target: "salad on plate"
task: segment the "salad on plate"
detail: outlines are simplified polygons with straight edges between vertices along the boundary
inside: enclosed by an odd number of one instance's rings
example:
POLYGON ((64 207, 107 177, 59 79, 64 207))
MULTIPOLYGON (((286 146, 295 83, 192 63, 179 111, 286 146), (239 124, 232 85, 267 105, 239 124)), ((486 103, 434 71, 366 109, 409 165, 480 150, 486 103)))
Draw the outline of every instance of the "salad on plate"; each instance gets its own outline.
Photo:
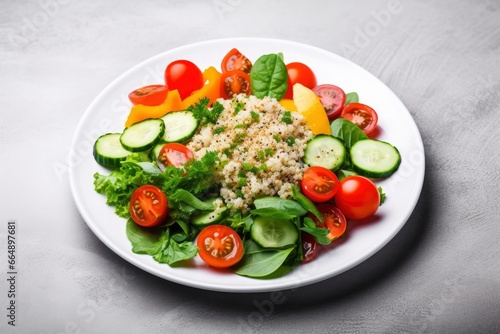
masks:
POLYGON ((109 173, 94 173, 94 190, 106 196, 106 203, 114 207, 117 215, 123 219, 132 252, 152 257, 156 262, 175 267, 187 265, 198 256, 210 267, 252 278, 272 278, 284 275, 297 266, 312 261, 323 251, 327 252, 345 237, 347 226, 374 215, 385 200, 385 193, 376 184, 377 180, 390 177, 399 167, 401 159, 398 149, 389 143, 377 139, 378 114, 373 108, 360 102, 357 92, 345 92, 333 82, 318 83, 314 71, 306 64, 298 62, 286 63, 282 54, 265 54, 252 61, 235 47, 217 64, 203 70, 187 59, 179 59, 165 65, 165 82, 138 88, 128 94, 133 105, 121 133, 104 133, 95 142, 93 152, 96 162, 108 169, 109 173))

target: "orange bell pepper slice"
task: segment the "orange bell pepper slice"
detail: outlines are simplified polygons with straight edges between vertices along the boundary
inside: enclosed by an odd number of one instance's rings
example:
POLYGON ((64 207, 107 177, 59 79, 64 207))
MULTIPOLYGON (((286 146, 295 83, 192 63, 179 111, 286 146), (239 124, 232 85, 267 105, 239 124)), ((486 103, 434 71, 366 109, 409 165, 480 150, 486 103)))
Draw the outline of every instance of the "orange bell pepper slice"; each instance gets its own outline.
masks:
POLYGON ((164 103, 156 106, 148 106, 140 104, 134 105, 131 109, 131 111, 125 123, 125 127, 128 127, 133 124, 146 119, 153 118, 159 118, 163 116, 170 111, 183 110, 182 103, 179 92, 176 90, 169 90, 164 103))
POLYGON ((182 101, 182 109, 186 109, 193 104, 198 103, 200 99, 206 97, 210 99, 209 105, 208 106, 212 105, 215 100, 221 97, 220 89, 221 81, 221 73, 217 71, 215 67, 212 66, 203 71, 203 76, 205 84, 202 88, 194 92, 189 96, 182 101))

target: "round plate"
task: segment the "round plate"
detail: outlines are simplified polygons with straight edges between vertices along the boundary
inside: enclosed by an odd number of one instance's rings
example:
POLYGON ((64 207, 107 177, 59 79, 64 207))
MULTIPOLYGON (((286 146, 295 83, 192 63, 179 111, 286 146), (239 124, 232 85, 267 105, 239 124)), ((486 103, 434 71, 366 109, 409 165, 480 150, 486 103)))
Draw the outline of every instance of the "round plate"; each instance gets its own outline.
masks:
POLYGON ((424 177, 424 150, 420 134, 408 110, 394 93, 373 75, 355 64, 333 53, 311 46, 289 41, 255 38, 242 38, 209 41, 180 47, 155 56, 130 69, 115 80, 99 94, 83 115, 74 135, 69 158, 71 165, 69 176, 73 197, 80 212, 87 224, 100 240, 117 254, 132 264, 150 273, 171 281, 193 287, 210 290, 232 292, 260 292, 292 288, 314 283, 337 275, 366 260, 390 241, 406 222, 413 210, 420 195, 424 177), (262 55, 282 52, 285 63, 299 61, 309 65, 315 73, 319 84, 328 83, 336 85, 348 92, 357 91, 361 102, 372 106, 379 113, 379 126, 377 138, 389 142, 398 148, 402 156, 402 163, 398 171, 388 179, 377 182, 387 194, 387 200, 370 221, 353 223, 346 238, 311 262, 300 266, 284 277, 267 280, 242 277, 227 271, 217 271, 208 267, 197 257, 189 267, 173 267, 155 262, 150 256, 133 254, 126 235, 125 220, 114 215, 114 208, 106 205, 104 197, 93 190, 93 176, 96 171, 106 175, 110 172, 93 161, 92 145, 100 135, 110 132, 122 132, 131 105, 127 96, 130 91, 144 85, 164 82, 163 75, 165 67, 169 62, 179 59, 190 59, 202 69, 212 66, 219 68, 225 54, 235 46, 253 62, 262 55))

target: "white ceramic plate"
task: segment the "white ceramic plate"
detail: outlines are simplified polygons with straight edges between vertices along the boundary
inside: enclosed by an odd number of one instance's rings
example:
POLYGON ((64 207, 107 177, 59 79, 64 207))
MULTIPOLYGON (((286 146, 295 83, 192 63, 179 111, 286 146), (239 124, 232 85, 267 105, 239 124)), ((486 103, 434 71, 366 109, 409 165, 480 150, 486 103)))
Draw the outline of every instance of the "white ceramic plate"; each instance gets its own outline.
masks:
POLYGON ((117 254, 132 264, 148 272, 173 282, 208 290, 232 292, 260 292, 293 288, 317 282, 337 275, 362 262, 374 254, 393 238, 406 222, 415 207, 421 191, 424 177, 424 151, 420 134, 408 110, 393 92, 378 79, 357 65, 339 56, 315 47, 288 41, 254 38, 240 38, 209 41, 185 46, 168 51, 145 61, 126 72, 115 80, 99 94, 86 111, 77 128, 72 144, 71 155, 70 182, 74 199, 83 218, 99 239, 117 254), (321 255, 314 261, 299 267, 286 276, 268 281, 243 277, 227 272, 216 271, 209 268, 198 258, 194 260, 193 266, 172 268, 165 264, 156 263, 150 256, 133 254, 126 235, 125 221, 114 214, 114 208, 105 205, 105 197, 95 192, 93 188, 93 176, 95 172, 110 173, 95 162, 92 156, 92 146, 97 137, 108 132, 121 132, 131 106, 126 95, 134 89, 147 84, 162 83, 164 69, 169 62, 179 59, 190 59, 202 69, 212 66, 219 68, 223 56, 234 46, 253 61, 265 54, 282 52, 286 63, 299 61, 309 65, 317 75, 318 84, 327 83, 338 85, 347 92, 357 91, 361 102, 369 105, 379 112, 379 139, 390 142, 398 148, 402 156, 402 163, 398 171, 388 179, 377 182, 387 192, 387 200, 380 208, 376 217, 368 222, 353 223, 347 239, 321 255))

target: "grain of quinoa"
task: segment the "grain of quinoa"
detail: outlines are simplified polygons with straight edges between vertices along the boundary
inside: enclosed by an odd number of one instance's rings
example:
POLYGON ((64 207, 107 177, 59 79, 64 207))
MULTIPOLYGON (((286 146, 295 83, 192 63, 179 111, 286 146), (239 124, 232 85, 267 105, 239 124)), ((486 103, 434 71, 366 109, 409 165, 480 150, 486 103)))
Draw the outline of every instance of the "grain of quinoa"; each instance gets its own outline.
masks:
POLYGON ((267 97, 261 100, 252 95, 248 97, 241 94, 230 100, 217 100, 224 106, 224 110, 220 115, 216 125, 210 124, 203 126, 187 145, 194 153, 196 158, 200 158, 208 151, 216 151, 221 161, 217 178, 221 185, 220 194, 226 204, 234 211, 239 210, 245 212, 252 203, 254 198, 262 196, 279 196, 283 198, 290 198, 292 185, 299 183, 307 166, 302 161, 307 142, 313 135, 301 114, 287 111, 274 99, 267 97))

